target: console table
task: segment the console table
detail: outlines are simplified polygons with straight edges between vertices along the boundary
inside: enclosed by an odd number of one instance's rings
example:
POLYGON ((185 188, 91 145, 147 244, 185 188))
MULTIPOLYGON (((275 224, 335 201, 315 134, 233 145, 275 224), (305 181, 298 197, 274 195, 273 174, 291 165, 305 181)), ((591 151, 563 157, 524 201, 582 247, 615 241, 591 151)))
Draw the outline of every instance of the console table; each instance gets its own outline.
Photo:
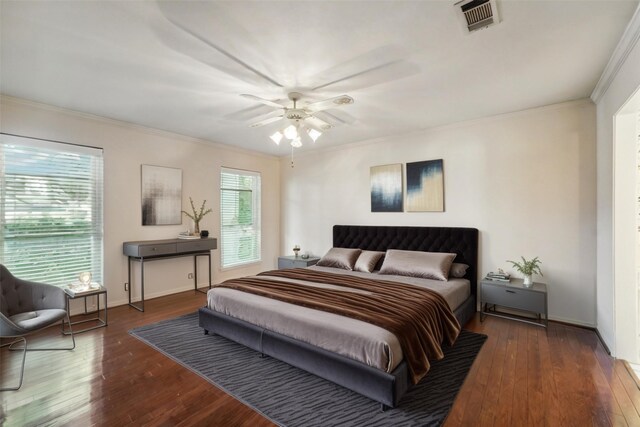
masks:
POLYGON ((194 260, 194 287, 196 291, 206 293, 198 289, 197 284, 197 258, 201 256, 208 256, 209 276, 209 290, 212 286, 211 263, 211 250, 217 249, 217 239, 213 238, 189 239, 177 239, 156 240, 123 242, 123 251, 124 255, 128 256, 128 279, 127 286, 129 305, 142 312, 144 311, 144 262, 157 260, 189 256, 193 256, 194 260), (139 306, 131 302, 131 263, 136 260, 140 262, 141 278, 141 298, 139 306))

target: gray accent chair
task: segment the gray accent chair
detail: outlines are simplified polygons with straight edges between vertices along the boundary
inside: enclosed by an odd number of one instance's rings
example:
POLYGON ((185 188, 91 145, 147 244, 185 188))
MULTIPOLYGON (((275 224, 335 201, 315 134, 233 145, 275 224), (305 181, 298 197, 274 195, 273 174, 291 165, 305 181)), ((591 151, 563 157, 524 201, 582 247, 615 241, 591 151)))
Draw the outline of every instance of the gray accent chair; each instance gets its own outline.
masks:
POLYGON ((17 390, 21 387, 23 381, 26 351, 67 350, 73 350, 75 346, 75 340, 71 328, 70 321, 66 307, 66 300, 64 292, 61 288, 51 285, 22 280, 13 276, 5 266, 0 263, 0 339, 12 339, 11 342, 0 345, 0 348, 8 346, 8 350, 17 351, 23 350, 19 384, 15 387, 0 388, 0 391, 17 390), (27 348, 26 335, 36 332, 59 322, 66 320, 72 340, 72 346, 63 348, 27 348), (22 346, 14 347, 14 345, 22 342, 22 346))

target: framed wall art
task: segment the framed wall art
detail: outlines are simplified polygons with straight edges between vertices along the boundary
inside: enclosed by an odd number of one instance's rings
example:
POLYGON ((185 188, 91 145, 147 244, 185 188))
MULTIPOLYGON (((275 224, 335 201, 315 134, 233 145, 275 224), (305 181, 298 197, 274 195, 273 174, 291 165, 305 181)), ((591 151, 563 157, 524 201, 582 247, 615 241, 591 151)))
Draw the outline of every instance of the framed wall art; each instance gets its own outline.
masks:
POLYGON ((444 184, 443 161, 442 159, 410 163, 406 163, 406 176, 407 184, 406 207, 407 212, 444 212, 444 184))
POLYGON ((174 168, 148 165, 141 165, 141 172, 142 216, 142 225, 178 225, 182 223, 181 209, 182 195, 182 170, 174 168))
POLYGON ((370 168, 370 177, 371 187, 370 191, 371 197, 371 212, 403 212, 403 189, 402 164, 391 164, 389 165, 374 166, 370 168))

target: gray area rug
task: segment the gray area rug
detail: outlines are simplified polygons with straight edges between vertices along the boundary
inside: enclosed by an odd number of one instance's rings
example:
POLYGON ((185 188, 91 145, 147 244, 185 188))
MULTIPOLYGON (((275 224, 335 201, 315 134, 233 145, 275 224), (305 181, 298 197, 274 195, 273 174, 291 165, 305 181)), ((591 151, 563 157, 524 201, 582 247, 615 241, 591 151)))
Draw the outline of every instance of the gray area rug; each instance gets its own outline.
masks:
POLYGON ((260 358, 259 353, 219 336, 204 335, 198 324, 197 313, 187 315, 134 329, 129 333, 148 344, 256 410, 277 424, 288 427, 301 426, 438 426, 443 423, 471 366, 487 337, 483 335, 463 330, 454 346, 444 348, 445 359, 433 363, 426 377, 403 397, 398 407, 382 412, 378 403, 349 390, 270 357, 260 358))

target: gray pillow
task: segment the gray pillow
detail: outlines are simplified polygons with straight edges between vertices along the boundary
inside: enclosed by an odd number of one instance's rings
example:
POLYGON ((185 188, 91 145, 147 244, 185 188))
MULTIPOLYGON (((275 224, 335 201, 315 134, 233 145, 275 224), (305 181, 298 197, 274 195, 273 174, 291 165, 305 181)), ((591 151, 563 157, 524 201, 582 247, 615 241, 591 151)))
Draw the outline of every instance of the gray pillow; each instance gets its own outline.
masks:
POLYGON ((448 280, 449 272, 456 254, 448 253, 412 251, 392 250, 387 250, 384 262, 379 274, 399 275, 432 279, 444 281, 448 280))
POLYGON ((469 267, 468 265, 461 263, 452 263, 449 275, 455 278, 462 278, 465 276, 466 272, 469 267))
POLYGON ((361 252, 361 249, 335 248, 331 248, 318 262, 316 265, 321 266, 339 268, 349 270, 353 270, 354 266, 361 252))
POLYGON ((385 252, 373 251, 362 251, 357 260, 355 264, 354 270, 364 272, 372 272, 380 259, 385 255, 385 252))

